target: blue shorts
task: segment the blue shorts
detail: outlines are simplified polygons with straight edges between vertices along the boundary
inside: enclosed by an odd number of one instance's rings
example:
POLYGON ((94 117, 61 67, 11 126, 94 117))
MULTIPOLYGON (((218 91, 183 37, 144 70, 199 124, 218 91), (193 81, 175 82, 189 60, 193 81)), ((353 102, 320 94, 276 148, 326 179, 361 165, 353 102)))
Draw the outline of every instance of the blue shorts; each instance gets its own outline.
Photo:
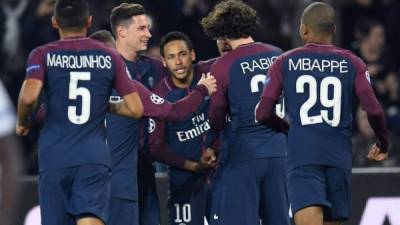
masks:
POLYGON ((138 202, 133 200, 118 198, 111 198, 110 207, 110 212, 109 221, 106 225, 139 225, 138 202))
POLYGON ((325 166, 309 165, 295 168, 288 172, 288 187, 289 199, 291 204, 293 215, 298 211, 303 208, 311 206, 322 206, 324 214, 324 221, 340 221, 347 220, 350 214, 351 198, 351 171, 339 168, 325 166))
POLYGON ((96 217, 104 222, 108 220, 110 193, 110 182, 111 174, 109 168, 104 165, 85 165, 56 170, 46 171, 40 173, 39 180, 39 194, 42 222, 43 225, 75 225, 77 219, 82 218, 87 216, 92 217, 96 217))
POLYGON ((221 189, 217 191, 220 193, 221 204, 218 208, 219 212, 215 210, 211 218, 211 224, 236 225, 259 225, 262 219, 263 224, 274 225, 289 225, 289 210, 286 185, 286 158, 282 157, 275 158, 263 158, 250 160, 237 163, 232 163, 226 164, 222 172, 221 189))
POLYGON ((195 174, 189 178, 185 184, 175 188, 170 183, 170 189, 168 203, 168 209, 169 213, 170 225, 204 225, 204 218, 206 215, 206 206, 207 196, 209 193, 208 185, 207 185, 205 176, 201 174, 195 174))

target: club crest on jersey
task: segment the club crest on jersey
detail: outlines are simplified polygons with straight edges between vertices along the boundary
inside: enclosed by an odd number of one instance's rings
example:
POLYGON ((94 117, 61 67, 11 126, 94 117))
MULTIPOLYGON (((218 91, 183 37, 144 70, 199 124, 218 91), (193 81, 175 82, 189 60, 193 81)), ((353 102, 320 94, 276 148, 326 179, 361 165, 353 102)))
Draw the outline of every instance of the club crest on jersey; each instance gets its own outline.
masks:
POLYGON ((369 71, 366 71, 365 74, 366 78, 371 85, 371 83, 369 71))
POLYGON ((159 96, 155 94, 152 94, 150 97, 151 101, 155 104, 160 105, 158 104, 163 104, 165 100, 159 96))
POLYGON ((156 127, 156 124, 154 120, 150 118, 149 121, 148 127, 148 131, 149 133, 153 133, 156 127))

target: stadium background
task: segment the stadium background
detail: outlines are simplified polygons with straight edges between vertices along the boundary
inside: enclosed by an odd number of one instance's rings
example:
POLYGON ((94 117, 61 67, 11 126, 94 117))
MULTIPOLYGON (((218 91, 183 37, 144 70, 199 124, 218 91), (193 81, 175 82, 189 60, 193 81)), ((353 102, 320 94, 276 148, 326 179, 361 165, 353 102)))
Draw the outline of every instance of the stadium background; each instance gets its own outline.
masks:
MULTIPOLYGON (((354 170, 353 206, 354 218, 348 224, 393 224, 400 224, 400 164, 400 91, 399 87, 400 73, 400 1, 396 0, 333 0, 328 2, 336 8, 338 31, 334 39, 337 45, 353 51, 367 63, 378 99, 384 108, 388 121, 391 140, 390 159, 382 164, 368 162, 365 156, 368 148, 374 141, 373 131, 369 128, 365 114, 357 108, 354 109, 355 116, 354 131, 354 149, 353 160, 354 170), (386 216, 382 223, 376 222, 361 223, 361 215, 365 214, 368 204, 383 210, 386 216), (397 217, 389 211, 397 208, 397 217)), ((52 28, 50 21, 53 5, 53 0, 2 0, 0 4, 0 75, 14 103, 16 103, 19 90, 25 74, 25 64, 27 56, 34 47, 58 39, 57 31, 52 28)), ((149 13, 152 23, 152 37, 146 54, 159 57, 158 43, 163 35, 172 30, 183 31, 192 39, 198 60, 203 60, 216 57, 218 53, 214 42, 205 36, 199 24, 199 20, 208 13, 218 1, 214 0, 140 0, 136 1, 100 0, 89 0, 94 19, 94 23, 89 33, 102 29, 109 29, 109 14, 112 8, 122 2, 142 3, 149 13)), ((256 9, 261 20, 261 27, 255 36, 256 41, 268 42, 287 50, 302 45, 298 35, 298 26, 300 14, 304 6, 313 1, 307 0, 244 0, 256 9)), ((25 214, 36 202, 35 186, 37 171, 37 140, 40 128, 40 124, 34 124, 30 135, 21 139, 24 146, 24 173, 21 180, 26 190, 20 200, 26 205, 21 207, 21 222, 25 218, 25 214)), ((371 218, 379 218, 379 212, 375 209, 374 214, 371 218)), ((166 182, 160 178, 161 183, 166 182)))

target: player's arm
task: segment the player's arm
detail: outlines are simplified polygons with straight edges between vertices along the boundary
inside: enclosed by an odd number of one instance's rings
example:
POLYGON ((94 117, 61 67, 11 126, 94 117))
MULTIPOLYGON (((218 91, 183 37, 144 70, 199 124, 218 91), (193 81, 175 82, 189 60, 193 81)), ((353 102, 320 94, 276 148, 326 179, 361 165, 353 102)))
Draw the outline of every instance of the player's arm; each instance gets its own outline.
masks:
POLYGON ((165 140, 166 132, 166 122, 162 120, 154 120, 154 124, 151 124, 151 132, 149 135, 149 148, 152 158, 163 163, 179 168, 194 172, 200 172, 206 167, 198 162, 193 161, 189 159, 170 150, 167 145, 165 140))
POLYGON ((287 133, 289 129, 289 125, 286 120, 279 118, 274 112, 274 108, 279 99, 282 92, 283 85, 281 67, 282 63, 282 59, 280 56, 274 63, 271 67, 268 72, 267 81, 264 86, 263 93, 259 102, 256 108, 256 121, 271 128, 272 129, 278 132, 282 132, 287 133))
POLYGON ((43 86, 43 82, 45 74, 44 70, 43 53, 38 49, 34 49, 28 57, 26 74, 26 78, 22 85, 19 95, 17 107, 17 118, 16 131, 17 135, 24 136, 28 134, 29 130, 29 117, 35 108, 37 102, 41 91, 43 86))
POLYGON ((376 97, 370 84, 368 80, 369 76, 366 66, 359 58, 356 62, 357 64, 357 72, 354 84, 355 88, 355 92, 359 100, 361 106, 363 110, 367 113, 367 117, 370 125, 374 132, 378 140, 375 145, 371 148, 367 157, 372 160, 380 161, 385 160, 388 156, 388 146, 389 148, 388 133, 384 112, 376 97))
POLYGON ((153 93, 140 83, 136 81, 133 81, 135 84, 139 93, 142 103, 143 101, 144 111, 143 116, 150 117, 165 120, 171 122, 179 122, 185 119, 189 115, 194 112, 203 101, 206 96, 215 92, 216 88, 216 82, 213 76, 208 76, 202 78, 199 82, 196 88, 192 91, 185 97, 174 103, 170 103, 157 95, 153 93))
POLYGON ((111 104, 109 108, 110 112, 125 116, 133 117, 134 118, 138 118, 142 117, 143 113, 143 105, 139 96, 136 85, 132 81, 129 74, 128 70, 123 60, 120 55, 113 51, 113 57, 115 61, 115 75, 116 75, 114 84, 114 88, 123 99, 123 102, 115 103, 116 105, 111 104))
POLYGON ((43 86, 43 82, 41 80, 33 79, 26 79, 23 83, 19 96, 18 101, 17 119, 16 132, 19 135, 24 136, 28 134, 29 130, 29 116, 33 113, 40 94, 41 90, 43 86))
POLYGON ((221 131, 226 125, 226 121, 225 119, 228 114, 228 109, 229 111, 228 104, 227 94, 228 86, 228 75, 220 63, 216 62, 218 63, 213 64, 211 68, 211 74, 215 74, 217 81, 217 86, 218 88, 215 94, 211 97, 209 113, 208 115, 209 117, 211 128, 215 131, 221 131))

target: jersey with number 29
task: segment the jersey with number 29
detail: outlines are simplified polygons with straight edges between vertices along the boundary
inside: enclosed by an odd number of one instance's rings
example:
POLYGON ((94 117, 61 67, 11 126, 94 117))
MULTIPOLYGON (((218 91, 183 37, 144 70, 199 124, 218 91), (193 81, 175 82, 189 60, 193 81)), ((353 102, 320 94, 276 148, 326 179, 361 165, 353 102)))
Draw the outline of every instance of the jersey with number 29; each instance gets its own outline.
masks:
POLYGON ((39 141, 39 161, 40 171, 63 168, 85 164, 99 164, 110 166, 110 153, 106 143, 106 135, 104 123, 105 116, 108 109, 110 95, 113 88, 117 90, 122 97, 137 90, 130 80, 127 70, 122 58, 113 50, 99 42, 88 38, 81 37, 64 39, 41 46, 33 50, 28 58, 26 75, 26 79, 40 79, 43 83, 44 97, 46 112, 43 129, 39 141))
POLYGON ((352 157, 351 129, 353 121, 352 111, 355 94, 371 89, 369 82, 369 76, 364 63, 351 52, 331 45, 313 44, 308 44, 303 47, 287 52, 277 59, 269 71, 269 77, 276 80, 265 87, 271 92, 265 92, 266 96, 276 100, 279 95, 276 86, 283 86, 284 97, 290 120, 290 127, 288 139, 289 148, 288 157, 288 169, 307 164, 334 166, 350 170, 352 157))

